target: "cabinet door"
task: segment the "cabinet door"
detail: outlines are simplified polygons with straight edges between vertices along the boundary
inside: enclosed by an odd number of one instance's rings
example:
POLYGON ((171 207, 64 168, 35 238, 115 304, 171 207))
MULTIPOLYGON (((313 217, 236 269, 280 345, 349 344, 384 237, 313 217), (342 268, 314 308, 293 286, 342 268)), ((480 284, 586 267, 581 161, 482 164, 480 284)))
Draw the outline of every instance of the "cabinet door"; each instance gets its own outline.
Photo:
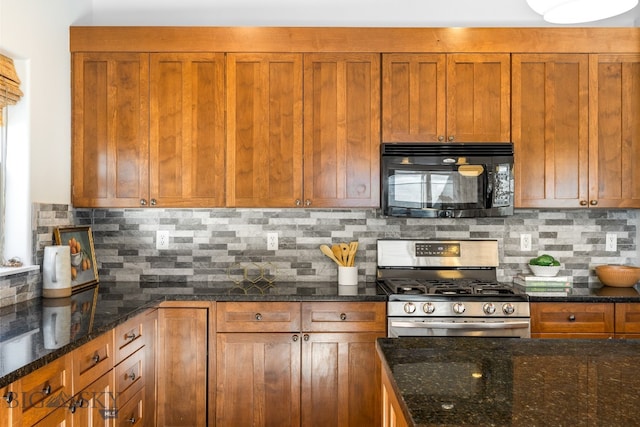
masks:
POLYGON ((619 337, 626 338, 640 338, 640 303, 615 303, 615 326, 616 338, 620 333, 619 337))
POLYGON ((75 53, 73 57, 73 101, 72 182, 72 202, 75 207, 138 207, 148 194, 148 143, 149 121, 148 100, 149 54, 131 53, 75 53))
POLYGON ((515 207, 543 208, 547 207, 574 208, 588 205, 588 187, 589 141, 588 130, 589 116, 588 55, 513 54, 513 138, 515 154, 515 207))
POLYGON ((382 54, 382 142, 426 142, 443 140, 446 133, 445 113, 446 109, 446 54, 382 54))
POLYGON ((640 119, 640 55, 590 55, 590 135, 589 143, 590 179, 589 199, 599 207, 614 208, 640 208, 640 119))
POLYGON ((150 56, 150 132, 149 153, 150 203, 162 207, 212 207, 224 205, 224 143, 224 54, 204 53, 157 53, 150 56))
POLYGON ((380 363, 376 353, 375 344, 376 339, 385 335, 382 333, 304 333, 302 348, 302 426, 379 426, 381 422, 380 375, 380 363))
POLYGON ((175 426, 179 425, 200 426, 206 426, 207 420, 207 332, 208 310, 204 308, 162 308, 158 309, 157 388, 157 426, 175 426))
POLYGON ((17 381, 9 385, 0 389, 0 427, 17 427, 21 426, 21 411, 20 406, 22 403, 22 395, 20 391, 20 381, 17 381))
POLYGON ((380 56, 375 54, 305 54, 304 61, 304 205, 314 207, 379 207, 380 87, 380 56))
POLYGON ((302 54, 227 54, 227 205, 235 207, 294 207, 302 198, 302 54))
POLYGON ((217 333, 217 369, 216 424, 220 426, 255 426, 292 427, 300 425, 300 334, 284 333, 217 333))
POLYGON ((511 63, 509 54, 449 54, 447 58, 447 134, 446 139, 457 142, 510 142, 511 117, 511 63))
POLYGON ((386 370, 382 369, 381 371, 382 381, 382 427, 408 427, 408 422, 407 422, 401 407, 397 396, 394 390, 386 370))
MULTIPOLYGON (((22 424, 29 426, 34 424, 52 412, 54 407, 57 414, 48 420, 64 421, 67 412, 68 402, 73 394, 71 354, 67 354, 49 363, 35 371, 20 379, 22 395, 20 405, 22 412, 22 424)), ((49 422, 42 425, 57 425, 49 422)))

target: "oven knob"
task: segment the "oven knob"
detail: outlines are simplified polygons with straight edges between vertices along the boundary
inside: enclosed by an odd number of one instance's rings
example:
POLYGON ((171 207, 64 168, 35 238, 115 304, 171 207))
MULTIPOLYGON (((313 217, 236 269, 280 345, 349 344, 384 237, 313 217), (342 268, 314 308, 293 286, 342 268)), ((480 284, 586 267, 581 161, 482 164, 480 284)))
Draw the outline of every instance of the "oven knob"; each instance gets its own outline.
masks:
POLYGON ((428 302, 424 304, 422 308, 423 308, 424 313, 428 314, 432 314, 435 310, 435 306, 430 302, 428 302))
POLYGON ((483 310, 485 314, 490 315, 494 314, 496 310, 496 308, 494 304, 492 303, 485 303, 483 306, 483 310))
POLYGON ((515 308, 513 304, 509 303, 507 303, 503 305, 502 309, 504 314, 507 315, 513 314, 515 312, 515 308))
POLYGON ((459 314, 463 314, 465 311, 465 307, 463 303, 461 303, 457 302, 459 303, 454 303, 452 307, 454 313, 459 314))
POLYGON ((405 303, 404 308, 405 313, 410 314, 414 313, 416 311, 416 307, 413 303, 409 302, 410 303, 405 303))

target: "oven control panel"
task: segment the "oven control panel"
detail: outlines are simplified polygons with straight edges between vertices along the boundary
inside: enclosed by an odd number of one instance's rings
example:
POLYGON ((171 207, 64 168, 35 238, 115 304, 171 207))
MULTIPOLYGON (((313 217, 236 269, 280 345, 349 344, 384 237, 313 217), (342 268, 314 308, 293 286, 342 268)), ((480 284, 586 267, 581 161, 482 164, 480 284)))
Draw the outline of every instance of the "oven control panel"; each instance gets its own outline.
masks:
POLYGON ((460 257, 460 244, 458 243, 439 242, 435 243, 429 242, 415 242, 415 253, 416 257, 460 257))

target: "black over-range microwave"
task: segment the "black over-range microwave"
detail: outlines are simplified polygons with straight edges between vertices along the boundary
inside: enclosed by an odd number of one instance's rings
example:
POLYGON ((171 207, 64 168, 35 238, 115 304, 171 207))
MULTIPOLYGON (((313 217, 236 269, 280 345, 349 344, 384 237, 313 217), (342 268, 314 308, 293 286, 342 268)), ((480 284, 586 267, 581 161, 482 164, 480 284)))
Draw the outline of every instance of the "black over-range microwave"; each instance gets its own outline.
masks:
POLYGON ((382 214, 386 216, 409 217, 491 217, 512 215, 514 202, 513 143, 382 143, 381 148, 381 200, 382 214))

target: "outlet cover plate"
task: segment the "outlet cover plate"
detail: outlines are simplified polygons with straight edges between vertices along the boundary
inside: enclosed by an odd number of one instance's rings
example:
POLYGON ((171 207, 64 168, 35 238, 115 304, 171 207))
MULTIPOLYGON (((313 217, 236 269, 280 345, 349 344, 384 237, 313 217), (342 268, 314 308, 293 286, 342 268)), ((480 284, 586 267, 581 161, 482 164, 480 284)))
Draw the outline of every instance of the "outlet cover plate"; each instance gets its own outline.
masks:
POLYGON ((156 249, 160 250, 164 250, 169 249, 169 231, 165 230, 157 230, 156 237, 156 249))

